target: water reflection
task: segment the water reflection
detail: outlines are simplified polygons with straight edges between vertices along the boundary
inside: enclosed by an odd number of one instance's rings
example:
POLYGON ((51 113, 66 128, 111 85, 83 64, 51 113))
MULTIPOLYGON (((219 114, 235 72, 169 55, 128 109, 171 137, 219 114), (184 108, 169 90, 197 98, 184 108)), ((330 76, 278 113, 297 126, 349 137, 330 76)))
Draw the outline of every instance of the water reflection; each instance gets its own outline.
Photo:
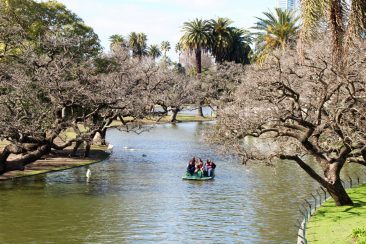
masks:
POLYGON ((127 134, 114 129, 108 131, 107 139, 114 145, 114 152, 108 161, 90 166, 92 173, 88 185, 86 181, 86 168, 79 168, 0 184, 0 243, 50 242, 61 243, 112 243, 149 242, 198 243, 205 241, 215 243, 293 243, 296 238, 295 220, 299 216, 298 209, 299 204, 317 185, 297 167, 293 167, 290 162, 280 162, 277 167, 271 168, 261 165, 244 167, 237 162, 226 160, 214 154, 201 140, 203 129, 209 127, 212 123, 181 123, 176 125, 162 125, 142 135, 127 134), (193 154, 205 159, 209 157, 214 158, 218 166, 216 179, 210 182, 189 182, 180 180, 187 162, 193 154))

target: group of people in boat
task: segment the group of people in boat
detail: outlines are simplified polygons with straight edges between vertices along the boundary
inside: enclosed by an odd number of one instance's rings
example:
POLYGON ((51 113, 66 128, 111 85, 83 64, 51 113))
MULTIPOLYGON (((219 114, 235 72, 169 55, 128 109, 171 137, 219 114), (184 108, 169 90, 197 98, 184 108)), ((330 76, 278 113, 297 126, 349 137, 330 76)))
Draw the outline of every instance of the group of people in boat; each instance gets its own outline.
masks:
POLYGON ((195 156, 188 162, 187 171, 190 175, 196 175, 200 177, 209 177, 213 176, 214 168, 215 170, 216 166, 214 162, 210 159, 207 159, 205 163, 200 159, 202 158, 196 158, 195 156))

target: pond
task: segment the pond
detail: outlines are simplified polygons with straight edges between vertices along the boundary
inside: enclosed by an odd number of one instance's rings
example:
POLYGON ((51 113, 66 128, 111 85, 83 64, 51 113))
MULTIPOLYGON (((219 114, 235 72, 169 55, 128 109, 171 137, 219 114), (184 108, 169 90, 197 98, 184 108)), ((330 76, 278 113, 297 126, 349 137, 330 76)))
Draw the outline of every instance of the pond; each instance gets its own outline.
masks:
POLYGON ((220 157, 202 142, 202 131, 211 126, 211 122, 197 123, 166 124, 157 126, 150 131, 140 135, 122 132, 116 129, 109 129, 107 139, 114 147, 112 156, 103 162, 90 166, 91 177, 88 183, 85 176, 86 168, 79 168, 0 183, 0 243, 164 243, 201 243, 205 241, 212 243, 294 243, 297 237, 296 220, 299 216, 299 203, 319 186, 298 167, 290 162, 280 162, 276 168, 263 165, 244 166, 234 160, 220 157), (204 159, 211 157, 217 165, 216 178, 208 182, 191 182, 181 180, 187 162, 194 154, 204 159))

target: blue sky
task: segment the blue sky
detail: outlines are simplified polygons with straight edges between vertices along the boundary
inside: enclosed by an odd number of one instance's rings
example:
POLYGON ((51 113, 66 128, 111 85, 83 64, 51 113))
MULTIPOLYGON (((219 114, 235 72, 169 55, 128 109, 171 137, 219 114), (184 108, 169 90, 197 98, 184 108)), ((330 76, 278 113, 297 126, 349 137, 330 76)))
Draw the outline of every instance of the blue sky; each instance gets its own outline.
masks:
POLYGON ((148 44, 159 44, 165 40, 170 42, 172 49, 168 55, 176 62, 177 56, 174 51, 174 47, 182 34, 181 29, 183 22, 198 18, 209 19, 219 17, 228 17, 234 21, 234 26, 242 28, 247 28, 252 27, 256 20, 254 16, 262 17, 262 12, 274 9, 276 0, 165 0, 57 0, 63 3, 71 10, 83 19, 87 25, 91 26, 98 35, 105 50, 109 51, 109 37, 113 34, 120 34, 126 36, 133 31, 146 33, 148 37, 148 44))

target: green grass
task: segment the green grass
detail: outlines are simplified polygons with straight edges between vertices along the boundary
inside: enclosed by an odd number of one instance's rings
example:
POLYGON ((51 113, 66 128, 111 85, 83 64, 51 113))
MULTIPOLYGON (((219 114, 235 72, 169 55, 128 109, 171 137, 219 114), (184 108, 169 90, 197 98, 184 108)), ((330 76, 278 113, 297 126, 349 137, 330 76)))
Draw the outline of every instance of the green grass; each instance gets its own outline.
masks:
POLYGON ((357 228, 353 230, 352 236, 353 238, 356 242, 356 244, 366 244, 366 228, 357 228))
POLYGON ((366 232, 365 228, 366 224, 366 184, 361 186, 346 190, 354 203, 354 206, 348 206, 336 207, 333 200, 329 200, 323 204, 311 218, 309 223, 308 223, 306 236, 309 243, 349 243, 366 244, 366 232))
MULTIPOLYGON (((211 116, 204 117, 204 118, 193 115, 185 114, 178 114, 177 117, 177 121, 180 122, 187 122, 206 121, 210 121, 214 119, 214 117, 209 117, 211 116)), ((145 118, 141 120, 137 120, 137 122, 140 122, 145 124, 164 123, 169 123, 171 117, 169 116, 165 116, 160 119, 159 118, 161 117, 157 117, 145 118)), ((116 120, 112 122, 109 127, 114 127, 122 125, 121 121, 117 120, 116 120)), ((127 117, 123 119, 127 122, 134 120, 132 119, 134 118, 129 117, 127 117)))

